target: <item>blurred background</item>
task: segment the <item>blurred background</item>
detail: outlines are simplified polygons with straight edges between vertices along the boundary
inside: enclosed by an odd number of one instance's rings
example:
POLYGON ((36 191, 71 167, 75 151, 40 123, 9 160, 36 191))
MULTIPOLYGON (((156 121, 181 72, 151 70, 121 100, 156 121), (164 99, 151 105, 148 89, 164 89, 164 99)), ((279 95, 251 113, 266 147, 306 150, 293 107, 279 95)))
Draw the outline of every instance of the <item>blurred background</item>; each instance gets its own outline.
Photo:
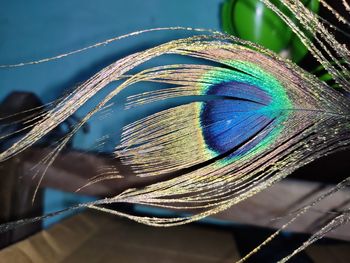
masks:
MULTIPOLYGON (((19 62, 36 60, 61 54, 100 42, 110 38, 140 30, 160 27, 179 26, 220 30, 220 5, 222 1, 204 1, 200 0, 188 1, 161 1, 157 0, 145 1, 140 0, 132 1, 120 1, 104 0, 99 2, 93 1, 35 1, 31 2, 23 1, 2 1, 0 13, 0 64, 15 64, 19 62)), ((0 102, 13 91, 21 91, 32 92, 45 104, 59 98, 90 77, 99 70, 120 58, 136 51, 145 49, 175 38, 188 36, 192 33, 181 31, 163 31, 157 33, 140 35, 119 41, 115 43, 52 62, 13 69, 4 69, 0 71, 0 102)), ((113 131, 110 137, 104 140, 103 146, 99 146, 98 151, 111 152, 119 140, 119 132, 132 116, 138 116, 137 112, 127 112, 122 109, 125 98, 133 92, 127 91, 115 99, 116 104, 113 109, 108 115, 108 121, 99 121, 97 125, 89 125, 89 133, 79 132, 72 142, 74 149, 96 151, 96 140, 113 131)), ((45 212, 57 210, 60 206, 60 201, 65 202, 64 206, 71 203, 72 194, 64 194, 51 189, 46 191, 45 212)), ((85 114, 90 106, 101 99, 104 93, 96 97, 87 105, 78 111, 77 116, 85 114)), ((150 88, 145 85, 142 89, 150 88)))

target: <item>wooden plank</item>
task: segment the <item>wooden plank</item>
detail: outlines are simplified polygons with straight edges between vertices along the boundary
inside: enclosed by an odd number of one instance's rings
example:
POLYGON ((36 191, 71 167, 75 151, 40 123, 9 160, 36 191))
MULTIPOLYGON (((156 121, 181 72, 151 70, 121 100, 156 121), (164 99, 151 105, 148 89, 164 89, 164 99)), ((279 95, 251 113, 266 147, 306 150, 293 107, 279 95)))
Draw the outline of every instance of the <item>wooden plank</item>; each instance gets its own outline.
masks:
POLYGON ((140 262, 145 263, 164 262, 175 263, 179 262, 186 263, 193 263, 197 262, 210 263, 218 262, 227 263, 235 262, 240 258, 235 241, 230 232, 190 225, 167 229, 150 227, 126 220, 118 219, 110 215, 89 211, 68 219, 46 231, 41 232, 30 238, 0 251, 0 263, 15 262, 31 263, 62 262, 89 262, 93 263, 112 262, 140 262))
MULTIPOLYGON (((215 216, 216 218, 241 223, 278 229, 291 218, 295 213, 290 215, 291 212, 296 211, 300 208, 310 203, 323 193, 331 188, 331 185, 325 185, 320 183, 289 179, 285 179, 269 188, 215 216), (284 217, 279 220, 274 220, 280 217, 284 217)), ((338 192, 327 198, 299 218, 291 225, 287 229, 288 231, 306 233, 313 233, 318 230, 332 218, 336 216, 341 210, 347 208, 350 203, 350 190, 347 188, 338 192)), ((326 235, 329 237, 350 241, 350 225, 347 224, 326 235)))
MULTIPOLYGON (((289 219, 287 217, 282 220, 272 220, 279 217, 285 216, 313 200, 323 192, 331 188, 333 185, 291 179, 287 179, 278 183, 266 190, 254 196, 219 214, 214 216, 215 218, 238 223, 247 224, 278 229, 282 225, 289 219)), ((79 193, 98 196, 111 196, 131 187, 141 187, 146 185, 152 183, 153 178, 139 178, 132 174, 131 171, 124 167, 116 160, 103 156, 99 156, 92 154, 71 151, 60 154, 55 162, 48 170, 42 185, 63 190, 69 192, 73 192, 86 183, 88 179, 94 176, 98 173, 99 168, 112 165, 118 168, 125 178, 114 180, 109 180, 84 189, 79 193)), ((347 207, 350 203, 350 189, 345 189, 336 193, 323 201, 317 206, 294 222, 287 230, 292 231, 306 233, 312 233, 338 212, 347 207)), ((27 153, 27 157, 24 164, 25 178, 27 178, 29 183, 34 182, 30 179, 35 172, 32 167, 37 164, 39 156, 48 154, 49 149, 34 149, 27 153)), ((346 225, 326 235, 329 237, 345 240, 350 240, 350 225, 346 225)))

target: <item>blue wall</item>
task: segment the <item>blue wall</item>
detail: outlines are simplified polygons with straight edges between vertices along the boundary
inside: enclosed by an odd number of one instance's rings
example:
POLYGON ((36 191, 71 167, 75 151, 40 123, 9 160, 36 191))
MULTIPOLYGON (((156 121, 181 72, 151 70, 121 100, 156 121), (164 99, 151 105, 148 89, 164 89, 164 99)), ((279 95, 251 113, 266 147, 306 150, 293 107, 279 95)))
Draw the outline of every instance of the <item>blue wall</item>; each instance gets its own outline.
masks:
MULTIPOLYGON (((54 1, 34 0, 30 1, 20 0, 1 0, 0 11, 0 64, 12 64, 40 59, 53 56, 81 48, 112 37, 143 29, 159 27, 178 26, 220 29, 219 11, 221 0, 132 0, 128 1, 104 0, 95 1, 91 0, 68 0, 54 1)), ((9 69, 0 69, 0 101, 11 91, 17 90, 34 92, 45 102, 49 102, 60 97, 64 91, 70 89, 80 83, 111 62, 136 50, 143 49, 174 38, 188 35, 187 32, 159 32, 123 40, 105 47, 102 47, 55 61, 42 64, 9 69)), ((93 149, 97 138, 112 130, 116 131, 103 147, 102 151, 111 151, 120 138, 117 132, 132 115, 138 115, 138 111, 132 111, 126 114, 118 104, 129 94, 128 90, 120 98, 116 98, 117 105, 107 121, 100 121, 97 126, 90 122, 90 132, 87 136, 79 133, 74 142, 76 148, 85 149, 93 149)), ((54 190, 47 190, 45 205, 46 212, 65 207, 69 203, 79 202, 88 199, 78 199, 72 195, 65 194, 54 190)), ((81 115, 87 111, 88 107, 83 107, 77 114, 81 115)), ((99 96, 93 100, 97 101, 99 96)))
MULTIPOLYGON (((110 0, 94 1, 90 0, 78 1, 67 0, 61 1, 9 1, 2 0, 0 11, 0 64, 10 64, 41 59, 78 49, 109 38, 138 30, 157 27, 178 26, 218 29, 220 25, 219 12, 221 0, 179 0, 175 1, 153 0, 143 0, 121 1, 110 0)), ((82 82, 99 70, 113 61, 134 51, 149 47, 176 37, 186 36, 185 32, 162 32, 149 34, 120 41, 106 47, 102 47, 55 61, 47 63, 12 69, 0 69, 0 100, 10 92, 14 90, 32 91, 39 95, 44 102, 49 102, 61 96, 65 90, 69 89, 82 82)), ((113 129, 118 130, 124 122, 125 116, 118 107, 113 110, 119 113, 114 115, 109 123, 105 122, 99 125, 92 125, 90 135, 76 138, 76 146, 88 149, 93 147, 96 138, 110 130, 109 124, 113 123, 113 129)), ((113 144, 117 143, 117 138, 106 145, 106 150, 111 150, 113 144)), ((82 108, 81 113, 86 112, 87 108, 82 108)))

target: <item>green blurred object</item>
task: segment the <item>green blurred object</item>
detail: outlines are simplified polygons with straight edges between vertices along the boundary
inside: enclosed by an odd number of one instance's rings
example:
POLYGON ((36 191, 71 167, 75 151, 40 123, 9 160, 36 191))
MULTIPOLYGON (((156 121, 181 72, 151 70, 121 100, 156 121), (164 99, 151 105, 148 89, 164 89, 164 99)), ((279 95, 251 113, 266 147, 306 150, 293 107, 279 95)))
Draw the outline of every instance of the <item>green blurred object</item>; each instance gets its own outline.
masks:
MULTIPOLYGON (((340 85, 336 82, 330 73, 321 65, 320 65, 312 71, 310 72, 319 78, 320 80, 325 82, 330 86, 336 89, 341 89, 340 85)), ((338 60, 340 61, 334 61, 330 63, 333 65, 333 66, 337 64, 346 65, 346 61, 342 60, 338 60)), ((344 75, 345 78, 349 79, 350 78, 346 77, 350 75, 350 72, 348 71, 343 71, 344 75)))
MULTIPOLYGON (((222 18, 223 30, 227 33, 231 34, 243 39, 248 40, 261 45, 277 53, 284 53, 297 64, 308 52, 308 50, 302 43, 285 22, 259 0, 228 0, 223 4, 222 11, 222 18)), ((318 13, 319 8, 319 4, 318 0, 302 0, 303 4, 315 13, 318 13)), ((289 14, 289 10, 278 0, 272 0, 271 2, 277 6, 281 11, 295 21, 297 20, 289 14)))

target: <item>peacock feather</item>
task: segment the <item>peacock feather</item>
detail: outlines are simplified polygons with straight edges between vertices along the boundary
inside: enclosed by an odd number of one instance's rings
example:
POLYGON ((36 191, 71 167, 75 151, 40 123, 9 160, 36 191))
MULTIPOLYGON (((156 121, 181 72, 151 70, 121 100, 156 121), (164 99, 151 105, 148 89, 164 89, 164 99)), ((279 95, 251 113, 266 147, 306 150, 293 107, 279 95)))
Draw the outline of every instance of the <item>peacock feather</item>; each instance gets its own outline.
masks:
MULTIPOLYGON (((340 89, 334 89, 291 62, 255 44, 216 32, 199 31, 199 35, 171 41, 149 49, 132 54, 111 64, 97 73, 60 101, 33 126, 22 139, 0 154, 0 161, 4 161, 30 147, 75 112, 105 86, 116 81, 122 81, 85 116, 82 120, 53 150, 43 161, 47 166, 51 165, 57 155, 73 135, 94 115, 105 107, 113 97, 129 87, 146 81, 162 85, 158 88, 129 97, 125 108, 137 108, 143 105, 180 98, 182 103, 167 108, 133 122, 124 127, 120 144, 116 146, 113 154, 125 165, 131 168, 136 176, 159 178, 157 182, 142 188, 131 188, 117 195, 71 208, 87 207, 123 216, 145 224, 157 226, 171 226, 191 222, 219 212, 267 188, 300 167, 320 157, 348 147, 350 143, 350 101, 347 95, 350 90, 349 79, 349 52, 346 46, 338 43, 319 19, 298 1, 281 1, 298 20, 298 25, 268 0, 261 1, 277 13, 293 30, 339 85, 340 89), (171 218, 159 218, 130 215, 100 206, 108 203, 131 203, 191 211, 191 215, 171 218), (148 68, 131 75, 130 71, 142 64, 164 55, 176 55, 195 58, 196 64, 169 64, 148 68), (316 45, 309 38, 315 39, 316 45)), ((91 180, 89 184, 122 177, 116 168, 91 180)), ((10 223, 0 227, 3 231, 17 225, 10 223)), ((55 59, 66 55, 61 56, 41 61, 42 62, 55 59)), ((16 224, 27 223, 22 221, 16 224)))

